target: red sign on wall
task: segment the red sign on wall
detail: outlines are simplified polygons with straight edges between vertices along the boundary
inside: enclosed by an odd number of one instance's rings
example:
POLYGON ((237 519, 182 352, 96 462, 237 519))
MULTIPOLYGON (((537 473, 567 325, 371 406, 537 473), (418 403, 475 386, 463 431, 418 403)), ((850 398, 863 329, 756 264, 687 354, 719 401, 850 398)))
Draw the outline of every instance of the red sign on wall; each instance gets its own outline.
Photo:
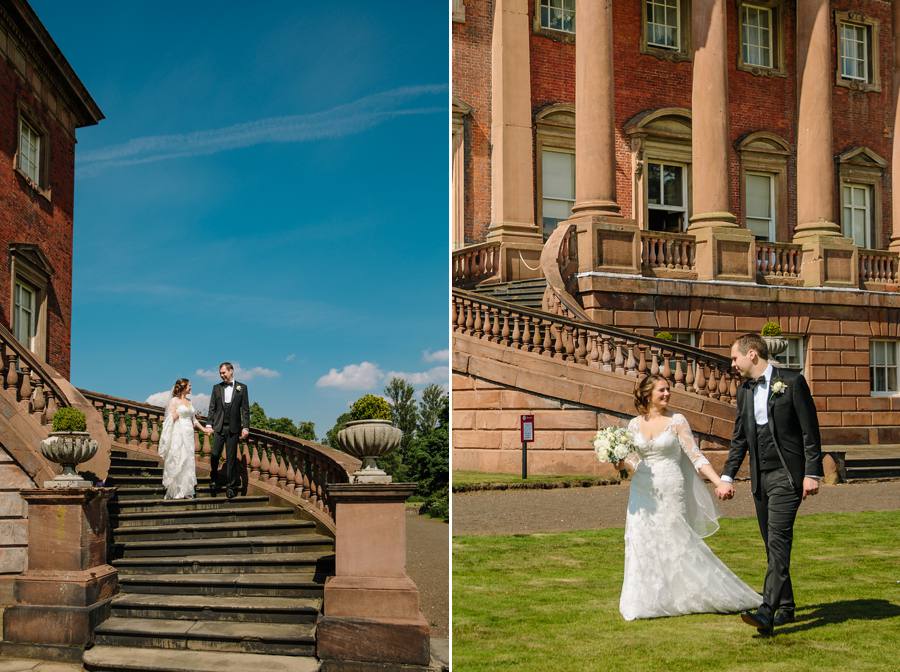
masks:
POLYGON ((534 441, 534 415, 522 415, 520 418, 520 423, 521 441, 525 443, 534 441))

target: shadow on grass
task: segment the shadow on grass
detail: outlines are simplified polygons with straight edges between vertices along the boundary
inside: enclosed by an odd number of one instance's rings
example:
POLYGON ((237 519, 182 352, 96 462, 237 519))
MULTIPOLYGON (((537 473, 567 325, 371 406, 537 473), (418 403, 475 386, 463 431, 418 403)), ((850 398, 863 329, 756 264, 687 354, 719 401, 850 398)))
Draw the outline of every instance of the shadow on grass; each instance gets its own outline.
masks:
POLYGON ((842 623, 852 620, 873 621, 900 617, 900 605, 881 599, 861 599, 859 600, 849 600, 813 605, 797 615, 797 619, 794 625, 776 629, 776 634, 790 634, 808 630, 826 625, 842 623))

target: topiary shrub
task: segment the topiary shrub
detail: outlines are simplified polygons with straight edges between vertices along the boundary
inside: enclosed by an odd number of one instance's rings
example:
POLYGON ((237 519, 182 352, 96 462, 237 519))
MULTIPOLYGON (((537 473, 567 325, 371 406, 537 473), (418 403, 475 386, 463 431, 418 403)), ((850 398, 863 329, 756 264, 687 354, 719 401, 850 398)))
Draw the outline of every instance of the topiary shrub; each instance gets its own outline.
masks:
POLYGON ((382 397, 372 394, 367 394, 360 398, 352 405, 350 413, 351 421, 371 419, 387 420, 392 421, 392 412, 390 404, 382 397))
POLYGON ((84 413, 76 408, 68 407, 62 407, 57 410, 54 415, 52 421, 52 430, 55 432, 86 432, 86 417, 84 413))
POLYGON ((764 337, 778 337, 782 335, 782 330, 780 326, 777 322, 771 321, 767 321, 761 330, 760 334, 764 337))
POLYGON ((658 339, 669 341, 675 341, 674 337, 672 333, 667 331, 660 331, 654 336, 658 339))

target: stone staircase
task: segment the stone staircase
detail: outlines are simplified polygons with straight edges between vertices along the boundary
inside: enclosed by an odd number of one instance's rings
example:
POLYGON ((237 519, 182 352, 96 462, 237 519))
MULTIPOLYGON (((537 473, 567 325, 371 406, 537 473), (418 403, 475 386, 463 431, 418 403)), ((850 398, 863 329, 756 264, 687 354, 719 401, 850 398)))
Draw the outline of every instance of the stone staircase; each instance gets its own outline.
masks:
POLYGON ((110 617, 95 628, 95 645, 84 652, 84 669, 95 672, 157 671, 162 672, 221 672, 252 670, 306 672, 320 669, 316 654, 316 623, 321 611, 324 579, 333 572, 334 539, 318 532, 315 522, 301 518, 295 509, 270 504, 267 496, 210 497, 209 478, 198 478, 197 497, 192 500, 165 500, 161 483, 162 469, 158 461, 132 457, 123 451, 114 451, 107 485, 118 486, 117 499, 109 506, 113 540, 110 563, 118 569, 120 592, 111 602, 110 617))
POLYGON ((845 463, 847 480, 900 478, 900 445, 883 445, 877 446, 849 447, 846 454, 845 463))
POLYGON ((479 294, 536 309, 542 309, 542 300, 547 284, 547 280, 542 277, 533 279, 514 281, 496 284, 481 285, 472 290, 479 294))

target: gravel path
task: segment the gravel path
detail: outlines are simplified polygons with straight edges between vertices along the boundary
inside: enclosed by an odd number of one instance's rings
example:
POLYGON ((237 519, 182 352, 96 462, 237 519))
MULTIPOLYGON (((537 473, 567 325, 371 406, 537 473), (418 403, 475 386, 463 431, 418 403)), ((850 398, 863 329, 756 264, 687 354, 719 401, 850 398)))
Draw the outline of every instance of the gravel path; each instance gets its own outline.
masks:
POLYGON ((423 613, 428 620, 432 630, 432 638, 446 639, 449 635, 449 527, 446 523, 419 514, 413 509, 407 509, 407 572, 416 584, 420 592, 420 604, 423 613))
MULTIPOLYGON (((484 491, 465 493, 454 493, 452 507, 453 535, 470 535, 524 534, 618 527, 624 527, 629 485, 625 485, 528 490, 484 491)), ((818 495, 809 498, 801 504, 800 515, 827 512, 851 512, 900 509, 900 480, 822 486, 818 495)), ((735 498, 718 503, 722 517, 740 517, 755 516, 749 482, 737 482, 735 498)))

